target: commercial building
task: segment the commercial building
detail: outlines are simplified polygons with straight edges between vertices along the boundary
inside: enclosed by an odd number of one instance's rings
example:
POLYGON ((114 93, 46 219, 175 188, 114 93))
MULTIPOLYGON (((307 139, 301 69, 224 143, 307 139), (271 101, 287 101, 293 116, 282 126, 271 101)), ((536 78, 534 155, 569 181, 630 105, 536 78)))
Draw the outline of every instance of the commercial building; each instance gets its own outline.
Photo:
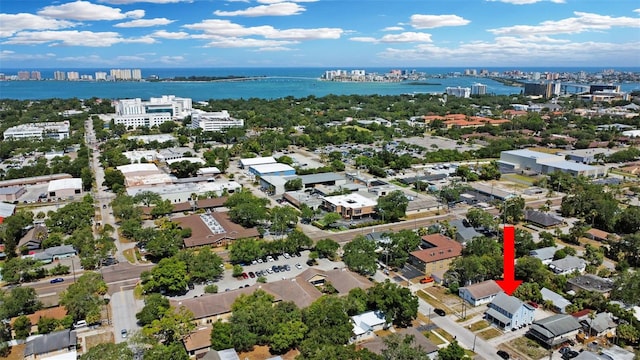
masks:
POLYGON ((82 194, 82 179, 78 178, 73 178, 69 179, 64 179, 54 180, 50 181, 47 192, 49 197, 54 198, 60 198, 64 199, 70 197, 76 196, 82 194))
POLYGON ((441 234, 424 235, 420 244, 421 250, 414 251, 409 254, 409 262, 418 269, 424 272, 424 274, 429 275, 438 270, 448 270, 450 263, 462 254, 462 245, 454 240, 447 237, 441 234))
POLYGON ((226 212, 214 212, 207 214, 196 214, 173 219, 184 228, 191 228, 192 232, 190 237, 183 239, 184 246, 188 248, 207 246, 224 246, 236 239, 257 237, 260 235, 256 228, 245 228, 240 225, 233 223, 226 212))
POLYGON ((69 138, 70 132, 70 125, 69 121, 65 121, 61 122, 49 122, 24 124, 11 127, 4 131, 3 136, 5 140, 14 139, 51 139, 60 140, 69 138))
POLYGON ((555 87, 553 83, 549 82, 542 82, 540 83, 525 83, 524 90, 524 95, 531 96, 539 96, 545 98, 550 98, 554 95, 555 91, 555 87))
POLYGON ((290 176, 295 175, 295 169, 287 164, 277 163, 270 164, 253 165, 249 167, 249 172, 255 176, 290 176))
POLYGON ((12 202, 17 201, 19 197, 26 193, 26 188, 21 186, 11 186, 13 187, 0 188, 0 201, 7 202, 12 202))
POLYGON ((225 194, 232 194, 239 190, 243 187, 238 183, 234 181, 216 182, 208 182, 193 182, 172 184, 168 183, 164 184, 158 184, 147 186, 132 186, 127 188, 127 194, 132 197, 141 192, 149 191, 158 194, 164 200, 168 200, 175 204, 192 200, 193 195, 214 194, 219 197, 225 194))
POLYGON ((588 177, 598 177, 606 174, 606 169, 602 167, 589 165, 568 161, 562 156, 533 151, 525 149, 518 150, 502 151, 498 164, 503 172, 531 172, 541 174, 548 174, 557 171, 568 173, 574 176, 581 175, 588 177))
POLYGON ((345 219, 358 219, 375 213, 375 207, 378 203, 376 201, 357 193, 353 193, 345 195, 328 196, 322 198, 323 203, 322 206, 329 211, 338 213, 345 219))
POLYGON ((200 128, 204 131, 218 132, 228 128, 237 127, 244 127, 244 120, 231 117, 227 110, 225 110, 218 112, 206 112, 199 110, 193 110, 191 115, 192 117, 189 127, 195 129, 200 128))
POLYGON ((141 142, 145 144, 148 144, 155 141, 162 144, 163 143, 171 141, 172 142, 177 142, 177 140, 173 135, 167 134, 155 134, 153 135, 143 135, 129 136, 128 139, 131 140, 135 140, 139 142, 141 142))
POLYGON ((459 296, 473 306, 477 306, 490 303, 499 293, 503 292, 502 288, 493 280, 488 280, 482 282, 467 286, 459 288, 459 296))
POLYGON ((578 321, 573 316, 569 315, 558 314, 550 317, 535 321, 529 329, 528 334, 539 341, 544 345, 548 347, 552 347, 574 339, 582 327, 578 321))
POLYGON ((191 114, 192 110, 192 99, 176 97, 173 95, 165 95, 159 98, 151 98, 147 101, 144 101, 139 98, 131 99, 121 99, 115 102, 116 115, 113 120, 117 124, 123 124, 128 127, 135 127, 146 126, 148 127, 157 126, 167 121, 171 121, 175 119, 182 119, 191 114))
POLYGON ((16 205, 0 202, 0 225, 4 220, 4 219, 8 217, 13 215, 15 213, 16 205))
POLYGON ((506 330, 513 330, 521 328, 532 323, 534 319, 534 313, 535 309, 530 305, 523 302, 517 298, 501 292, 497 295, 489 305, 489 309, 484 313, 487 320, 506 330))
POLYGON ((268 157, 243 158, 239 160, 239 164, 242 169, 249 168, 250 166, 268 164, 272 164, 277 163, 277 162, 274 157, 270 156, 268 157))
POLYGON ((162 125, 160 124, 170 121, 174 121, 170 113, 150 113, 152 114, 126 115, 116 115, 113 119, 115 124, 121 124, 128 128, 148 127, 152 127, 162 125))
POLYGON ((445 92, 447 95, 452 96, 458 97, 467 98, 470 96, 471 92, 471 88, 457 86, 459 87, 446 87, 445 92))
POLYGON ((577 162, 585 164, 589 164, 597 162, 602 159, 620 150, 615 150, 607 148, 591 148, 589 149, 581 149, 566 151, 562 151, 557 153, 557 155, 564 156, 568 160, 577 162))

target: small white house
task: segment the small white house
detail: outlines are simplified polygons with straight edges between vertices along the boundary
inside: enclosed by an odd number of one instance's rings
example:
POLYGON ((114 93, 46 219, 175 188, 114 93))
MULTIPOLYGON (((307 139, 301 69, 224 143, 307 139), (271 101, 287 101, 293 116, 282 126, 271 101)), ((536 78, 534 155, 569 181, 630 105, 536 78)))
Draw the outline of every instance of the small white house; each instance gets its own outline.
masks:
POLYGON ((353 325, 353 336, 351 339, 351 343, 356 343, 374 336, 374 331, 381 330, 387 328, 387 323, 384 314, 380 311, 372 311, 353 316, 351 318, 353 325))
POLYGON ((503 292, 502 288, 493 280, 488 280, 486 281, 459 288, 459 296, 473 306, 477 306, 490 303, 495 298, 497 294, 503 292))

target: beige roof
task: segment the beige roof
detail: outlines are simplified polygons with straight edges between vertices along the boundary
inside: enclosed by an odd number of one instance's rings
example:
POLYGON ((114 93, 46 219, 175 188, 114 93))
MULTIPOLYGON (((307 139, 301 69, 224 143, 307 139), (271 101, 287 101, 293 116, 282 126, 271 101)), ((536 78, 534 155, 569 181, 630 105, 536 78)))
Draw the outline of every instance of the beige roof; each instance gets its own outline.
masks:
POLYGON ((183 339, 183 343, 187 352, 193 351, 210 347, 211 345, 211 335, 212 325, 206 325, 195 330, 183 339))
POLYGON ((485 298, 492 295, 496 295, 498 293, 503 291, 501 287, 493 280, 488 280, 483 282, 477 283, 460 289, 466 289, 472 296, 476 300, 485 298))
POLYGON ((198 214, 173 219, 183 228, 191 228, 192 232, 189 238, 184 239, 184 243, 185 247, 195 247, 209 245, 216 245, 227 240, 234 240, 244 238, 258 237, 259 233, 256 228, 245 228, 240 225, 233 223, 229 218, 228 213, 224 212, 213 212, 208 215, 214 218, 219 225, 224 229, 224 232, 214 234, 203 221, 198 214))
POLYGON ((261 288, 269 293, 278 295, 283 301, 291 301, 295 303, 298 308, 305 308, 312 304, 317 299, 322 296, 322 293, 314 286, 308 282, 298 278, 294 278, 292 279, 284 280, 263 284, 261 288))
POLYGON ((374 285, 366 278, 353 272, 349 271, 346 269, 336 269, 325 271, 313 268, 308 268, 297 277, 308 282, 315 277, 320 276, 325 277, 325 281, 330 282, 337 291, 341 294, 347 294, 351 289, 356 288, 368 289, 374 285))
MULTIPOLYGON (((252 294, 257 288, 253 286, 245 288, 232 290, 231 291, 213 294, 208 294, 195 298, 187 299, 179 301, 171 301, 171 305, 177 308, 184 306, 194 314, 194 319, 199 319, 226 314, 231 312, 232 305, 236 299, 238 297, 243 294, 252 294)), ((277 298, 275 300, 277 301, 282 300, 277 298)))

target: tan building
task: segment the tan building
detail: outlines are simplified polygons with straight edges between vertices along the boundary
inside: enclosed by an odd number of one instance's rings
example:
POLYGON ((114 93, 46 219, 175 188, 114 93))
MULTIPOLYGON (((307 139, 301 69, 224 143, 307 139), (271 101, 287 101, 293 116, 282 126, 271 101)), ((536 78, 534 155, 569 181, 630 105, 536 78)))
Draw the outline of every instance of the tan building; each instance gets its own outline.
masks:
POLYGON ((183 228, 190 228, 192 232, 191 236, 183 240, 185 247, 218 246, 223 246, 237 239, 245 238, 258 237, 260 232, 255 228, 245 228, 238 224, 233 223, 226 212, 212 212, 209 214, 196 214, 173 219, 183 228))
POLYGON ((13 202, 17 201, 19 197, 26 193, 26 189, 24 187, 20 186, 11 186, 13 187, 0 188, 0 201, 13 203, 13 202))
POLYGON ((48 196, 51 198, 58 198, 65 199, 71 197, 78 196, 82 196, 82 180, 79 178, 73 178, 69 179, 65 179, 53 180, 49 182, 48 191, 48 196))
POLYGON ((421 250, 415 251, 410 253, 410 262, 419 269, 424 271, 425 274, 429 275, 433 272, 448 269, 451 262, 462 254, 462 245, 454 240, 441 234, 430 234, 422 237, 421 250))
POLYGON ((210 349, 211 345, 211 335, 212 327, 213 326, 209 325, 199 327, 183 339, 183 344, 186 350, 190 357, 194 358, 198 358, 202 356, 207 353, 210 349))
POLYGON ((358 219, 375 213, 376 201, 357 193, 350 193, 352 194, 331 196, 324 197, 322 206, 329 211, 339 213, 344 219, 350 219, 354 218, 358 219))

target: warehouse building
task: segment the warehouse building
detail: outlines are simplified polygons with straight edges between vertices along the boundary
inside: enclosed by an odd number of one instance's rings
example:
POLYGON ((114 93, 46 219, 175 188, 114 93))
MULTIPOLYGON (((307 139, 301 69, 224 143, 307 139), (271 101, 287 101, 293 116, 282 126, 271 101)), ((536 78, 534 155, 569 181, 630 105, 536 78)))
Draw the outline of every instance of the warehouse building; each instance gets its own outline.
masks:
POLYGON ((295 169, 288 165, 280 163, 272 163, 274 164, 269 164, 253 165, 249 167, 249 172, 255 176, 290 176, 295 175, 295 169))
POLYGON ((555 171, 561 171, 575 176, 582 175, 588 177, 598 177, 606 175, 606 169, 602 167, 583 164, 565 160, 565 156, 556 155, 524 149, 520 150, 502 151, 498 164, 502 172, 530 172, 540 174, 549 174, 555 171))
POLYGON ((79 178, 73 178, 69 179, 65 179, 53 180, 49 182, 48 191, 49 197, 54 198, 66 198, 76 196, 82 194, 82 180, 79 178))
POLYGON ((274 157, 270 156, 271 157, 264 157, 248 158, 240 159, 239 163, 242 169, 249 168, 250 166, 266 164, 272 164, 277 163, 277 162, 274 157))

